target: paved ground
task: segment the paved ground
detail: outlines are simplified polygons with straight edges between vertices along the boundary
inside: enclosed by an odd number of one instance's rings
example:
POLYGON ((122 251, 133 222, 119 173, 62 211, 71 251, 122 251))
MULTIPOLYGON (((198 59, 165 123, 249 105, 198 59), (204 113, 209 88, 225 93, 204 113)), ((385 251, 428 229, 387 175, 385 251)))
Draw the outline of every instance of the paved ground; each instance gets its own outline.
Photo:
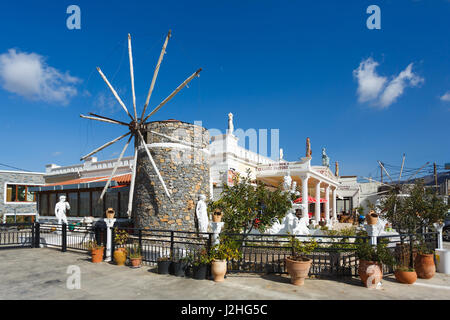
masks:
POLYGON ((312 299, 450 299, 450 275, 436 274, 434 278, 429 280, 419 279, 415 285, 398 284, 392 276, 384 278, 382 290, 371 290, 363 287, 358 279, 350 279, 345 282, 333 280, 308 279, 303 287, 297 287, 290 284, 288 277, 273 275, 230 275, 223 284, 205 280, 200 281, 188 278, 179 278, 168 275, 159 275, 149 266, 138 269, 132 269, 128 267, 121 267, 104 262, 100 264, 91 263, 87 254, 69 252, 65 253, 52 249, 38 249, 0 250, 0 299, 151 299, 173 299, 182 300, 189 299, 210 300, 219 299, 223 300, 234 299, 240 300, 255 299, 299 299, 303 300, 312 299), (69 290, 66 286, 68 265, 78 265, 81 270, 81 290, 69 290))

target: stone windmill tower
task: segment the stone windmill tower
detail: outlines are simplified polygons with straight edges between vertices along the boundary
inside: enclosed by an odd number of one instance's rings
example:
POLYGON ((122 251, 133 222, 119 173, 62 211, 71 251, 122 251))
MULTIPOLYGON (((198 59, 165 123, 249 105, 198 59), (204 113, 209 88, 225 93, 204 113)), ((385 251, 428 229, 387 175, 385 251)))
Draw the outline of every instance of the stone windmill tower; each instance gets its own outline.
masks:
POLYGON ((102 200, 132 139, 134 139, 134 161, 130 188, 128 208, 128 215, 134 219, 135 227, 196 231, 195 201, 200 193, 209 196, 209 156, 207 149, 209 142, 209 135, 206 129, 195 125, 173 120, 166 121, 146 122, 196 77, 200 76, 201 68, 191 75, 147 115, 146 113, 164 55, 171 35, 170 30, 164 43, 153 77, 141 117, 137 115, 131 38, 128 34, 128 45, 133 106, 134 114, 130 113, 120 97, 100 68, 96 68, 130 120, 126 122, 91 113, 90 116, 79 115, 83 118, 110 123, 127 130, 124 134, 98 148, 80 159, 84 160, 113 144, 127 137, 129 137, 104 188, 99 201, 102 200))

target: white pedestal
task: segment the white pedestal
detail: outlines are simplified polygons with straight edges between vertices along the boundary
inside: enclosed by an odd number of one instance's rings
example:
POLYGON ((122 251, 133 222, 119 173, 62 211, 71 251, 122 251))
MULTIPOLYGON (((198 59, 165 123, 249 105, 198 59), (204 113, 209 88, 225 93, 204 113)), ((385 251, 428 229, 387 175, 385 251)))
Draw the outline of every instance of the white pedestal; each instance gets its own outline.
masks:
POLYGON ((219 236, 224 225, 224 222, 217 222, 219 223, 214 222, 210 222, 210 226, 213 234, 212 242, 213 241, 212 245, 215 245, 220 243, 219 236))
POLYGON ((433 225, 436 229, 438 233, 438 240, 437 249, 443 249, 443 236, 442 231, 443 233, 444 224, 434 223, 433 224, 433 225))
POLYGON ((369 237, 370 237, 370 244, 373 245, 377 245, 377 238, 380 233, 384 228, 384 227, 379 224, 373 225, 369 225, 368 224, 364 225, 364 227, 367 232, 369 237))
POLYGON ((436 268, 438 273, 450 274, 450 250, 440 249, 436 249, 435 251, 437 263, 436 268))
POLYGON ((116 219, 110 219, 104 218, 104 222, 106 223, 107 231, 107 239, 106 252, 106 256, 105 261, 108 262, 112 260, 111 258, 112 236, 111 229, 116 221, 116 219))

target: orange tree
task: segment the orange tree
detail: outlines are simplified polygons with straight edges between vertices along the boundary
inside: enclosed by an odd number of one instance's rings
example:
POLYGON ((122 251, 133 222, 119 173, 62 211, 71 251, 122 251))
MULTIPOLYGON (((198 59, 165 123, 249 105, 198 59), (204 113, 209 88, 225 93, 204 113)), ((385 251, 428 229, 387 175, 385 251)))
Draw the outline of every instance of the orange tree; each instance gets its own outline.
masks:
POLYGON ((211 212, 218 207, 223 213, 223 220, 225 223, 225 231, 231 233, 250 233, 253 229, 257 229, 262 233, 275 222, 284 218, 288 210, 292 208, 291 196, 288 192, 284 192, 280 186, 274 191, 269 190, 266 186, 258 182, 253 184, 250 177, 250 171, 247 171, 247 176, 236 175, 233 180, 233 184, 231 187, 224 183, 221 199, 208 205, 211 212))

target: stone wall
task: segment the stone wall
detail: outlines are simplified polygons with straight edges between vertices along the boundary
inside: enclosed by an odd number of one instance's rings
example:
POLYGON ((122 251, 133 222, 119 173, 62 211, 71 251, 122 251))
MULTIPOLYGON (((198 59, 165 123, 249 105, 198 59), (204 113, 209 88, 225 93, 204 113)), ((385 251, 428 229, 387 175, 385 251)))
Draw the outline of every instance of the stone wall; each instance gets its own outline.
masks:
POLYGON ((146 135, 147 145, 171 195, 171 199, 168 198, 148 158, 145 149, 141 147, 138 152, 135 190, 133 204, 133 217, 136 227, 140 228, 185 231, 198 231, 198 227, 195 210, 199 195, 204 194, 209 200, 210 196, 210 175, 209 154, 207 150, 209 139, 209 133, 205 128, 179 121, 161 121, 148 123, 146 135), (154 131, 177 139, 181 142, 173 142, 167 138, 153 134, 149 131, 154 131), (186 143, 194 146, 188 146, 186 143))
POLYGON ((5 214, 36 214, 37 210, 37 203, 6 203, 6 184, 22 184, 29 185, 44 184, 44 173, 40 174, 33 174, 24 172, 4 171, 0 171, 0 216, 3 216, 5 214))

